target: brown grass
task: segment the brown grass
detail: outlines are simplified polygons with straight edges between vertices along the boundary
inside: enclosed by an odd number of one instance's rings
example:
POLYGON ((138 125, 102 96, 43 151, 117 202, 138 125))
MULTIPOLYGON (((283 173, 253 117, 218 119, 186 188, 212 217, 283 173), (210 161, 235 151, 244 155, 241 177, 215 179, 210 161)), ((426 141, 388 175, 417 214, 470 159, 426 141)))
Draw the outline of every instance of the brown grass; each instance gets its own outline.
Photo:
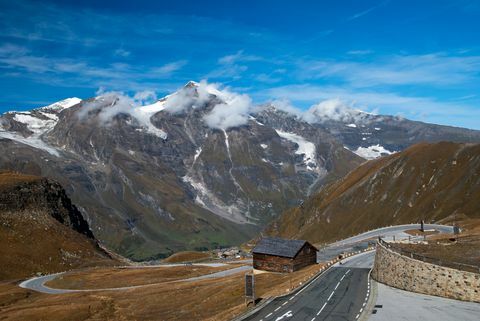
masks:
POLYGON ((185 251, 183 252, 179 252, 174 254, 163 260, 163 262, 170 263, 194 262, 199 262, 197 261, 205 260, 211 258, 211 257, 210 253, 203 252, 189 251, 185 251))
POLYGON ((83 235, 74 231, 60 223, 41 210, 28 210, 11 213, 0 211, 0 244, 2 244, 0 251, 0 280, 11 280, 31 276, 39 272, 46 273, 52 273, 79 268, 98 266, 112 266, 118 264, 117 260, 111 258, 104 252, 99 249, 93 240, 89 239, 83 235))
POLYGON ((54 288, 71 289, 101 289, 143 285, 174 281, 231 269, 239 265, 229 265, 220 267, 193 266, 175 267, 156 267, 134 268, 129 267, 117 268, 100 268, 69 272, 45 284, 54 288))
POLYGON ((422 236, 426 235, 428 236, 438 234, 439 232, 435 230, 433 231, 427 231, 423 232, 419 229, 410 229, 412 230, 407 230, 403 232, 413 236, 422 236))
POLYGON ((41 179, 41 177, 31 175, 27 175, 8 171, 0 171, 0 189, 4 188, 6 186, 10 186, 15 185, 20 183, 36 181, 41 179))
MULTIPOLYGON (((19 288, 13 283, 0 284, 0 319, 17 320, 49 320, 53 321, 64 320, 72 321, 87 320, 216 320, 227 320, 246 310, 243 297, 244 289, 244 274, 240 273, 236 275, 219 279, 194 282, 180 282, 122 291, 83 292, 60 295, 49 295, 37 293, 19 288)), ((295 286, 319 270, 320 266, 315 265, 290 274, 263 273, 256 276, 257 296, 265 297, 285 292, 290 286, 295 286)))
POLYGON ((448 265, 454 262, 471 265, 480 266, 480 219, 467 219, 459 222, 461 227, 465 230, 456 238, 456 242, 451 240, 455 236, 451 234, 439 234, 431 237, 428 245, 422 244, 397 244, 398 247, 428 257, 441 260, 444 264, 448 265))

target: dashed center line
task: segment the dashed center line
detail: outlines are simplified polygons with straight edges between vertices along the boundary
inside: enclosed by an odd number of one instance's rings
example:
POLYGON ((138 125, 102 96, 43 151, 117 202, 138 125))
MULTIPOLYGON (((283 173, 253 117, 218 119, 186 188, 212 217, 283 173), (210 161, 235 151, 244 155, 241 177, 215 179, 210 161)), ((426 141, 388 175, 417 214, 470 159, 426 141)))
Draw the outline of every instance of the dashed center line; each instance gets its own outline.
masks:
POLYGON ((332 292, 329 297, 328 296, 327 302, 330 300, 333 295, 335 291, 332 291, 332 292))
POLYGON ((321 309, 318 311, 317 316, 322 312, 325 307, 327 303, 328 302, 325 302, 321 309))
POLYGON ((340 282, 338 282, 337 285, 336 285, 334 290, 338 290, 337 289, 340 284, 340 282))

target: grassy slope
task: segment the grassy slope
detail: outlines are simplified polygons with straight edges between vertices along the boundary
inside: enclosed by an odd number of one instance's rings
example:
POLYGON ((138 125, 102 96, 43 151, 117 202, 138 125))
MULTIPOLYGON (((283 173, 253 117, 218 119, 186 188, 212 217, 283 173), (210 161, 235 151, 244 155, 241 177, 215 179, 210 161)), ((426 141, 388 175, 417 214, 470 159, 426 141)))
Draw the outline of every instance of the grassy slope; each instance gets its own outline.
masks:
POLYGON ((301 206, 286 212, 265 231, 269 234, 307 239, 313 242, 324 242, 338 239, 374 228, 394 224, 417 222, 423 219, 430 221, 437 221, 455 214, 473 218, 480 215, 480 145, 447 143, 443 142, 435 144, 419 144, 399 153, 365 163, 342 179, 327 186, 301 206))

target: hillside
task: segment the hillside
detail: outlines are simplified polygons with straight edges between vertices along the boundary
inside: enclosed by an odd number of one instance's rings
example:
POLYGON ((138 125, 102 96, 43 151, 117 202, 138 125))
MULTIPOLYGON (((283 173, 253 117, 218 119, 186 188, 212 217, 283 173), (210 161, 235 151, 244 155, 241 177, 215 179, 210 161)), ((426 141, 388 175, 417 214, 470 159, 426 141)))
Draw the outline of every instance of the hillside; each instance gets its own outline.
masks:
POLYGON ((317 194, 309 199, 302 205, 286 212, 266 229, 266 233, 280 236, 307 239, 313 242, 323 242, 335 240, 378 227, 396 224, 418 222, 423 219, 429 221, 451 220, 455 217, 460 218, 480 218, 480 148, 480 144, 462 144, 442 142, 433 144, 421 143, 401 152, 367 162, 340 180, 325 187, 317 194))
POLYGON ((117 262, 99 247, 91 232, 87 223, 70 200, 61 186, 55 182, 39 177, 8 172, 0 172, 0 245, 0 264, 2 268, 0 272, 0 280, 22 278, 38 273, 51 273, 81 267, 89 266, 112 265, 117 262))

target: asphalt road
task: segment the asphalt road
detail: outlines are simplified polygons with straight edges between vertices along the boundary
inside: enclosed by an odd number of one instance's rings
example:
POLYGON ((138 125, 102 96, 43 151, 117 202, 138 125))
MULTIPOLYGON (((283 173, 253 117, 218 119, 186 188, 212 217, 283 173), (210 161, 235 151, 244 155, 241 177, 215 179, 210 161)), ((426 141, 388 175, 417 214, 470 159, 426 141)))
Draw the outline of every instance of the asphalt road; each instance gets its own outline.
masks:
MULTIPOLYGON (((381 228, 370 231, 342 240, 338 241, 320 249, 317 255, 317 262, 323 262, 328 261, 338 256, 339 254, 347 252, 354 252, 368 248, 369 243, 374 244, 377 238, 380 236, 386 240, 391 240, 395 236, 395 240, 408 239, 410 236, 403 231, 414 229, 420 229, 420 224, 407 224, 405 225, 399 225, 381 228)), ((453 227, 449 226, 434 224, 426 224, 423 226, 427 229, 435 229, 443 233, 453 233, 453 227)))
POLYGON ((370 285, 368 277, 369 271, 373 263, 374 256, 374 252, 367 252, 346 259, 342 265, 336 264, 308 285, 299 291, 291 295, 275 299, 265 307, 254 314, 243 320, 286 321, 297 320, 319 321, 322 320, 356 320, 364 309, 370 292, 370 285))

